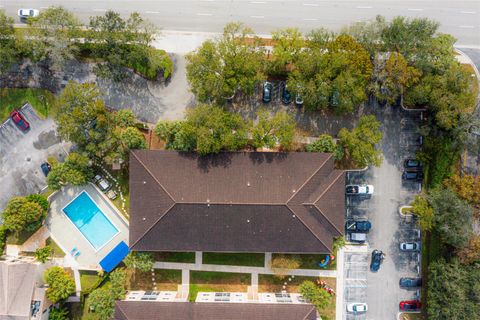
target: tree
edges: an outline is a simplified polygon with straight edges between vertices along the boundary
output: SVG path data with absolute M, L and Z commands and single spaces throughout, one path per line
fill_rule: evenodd
M 115 269 L 110 275 L 110 287 L 101 287 L 92 291 L 88 298 L 88 302 L 87 302 L 89 310 L 93 312 L 102 320 L 108 320 L 112 318 L 114 311 L 115 304 L 115 300 L 123 299 L 125 295 L 126 272 L 122 269 Z
M 415 68 L 408 65 L 408 63 L 400 53 L 392 52 L 379 73 L 375 75 L 376 80 L 373 85 L 372 91 L 380 101 L 384 101 L 390 104 L 394 104 L 399 98 L 403 96 L 406 90 L 418 82 L 421 74 L 421 72 Z
M 323 134 L 318 137 L 318 139 L 310 143 L 305 147 L 306 151 L 311 152 L 316 152 L 333 153 L 334 159 L 340 160 L 343 156 L 343 151 L 341 147 L 337 145 L 333 137 L 327 134 Z
M 206 102 L 222 104 L 228 99 L 233 98 L 238 91 L 248 96 L 254 93 L 255 84 L 266 77 L 262 74 L 263 66 L 263 54 L 259 48 L 259 41 L 251 29 L 240 23 L 230 23 L 225 26 L 224 31 L 221 37 L 215 40 L 207 40 L 195 51 L 186 56 L 187 64 L 187 77 L 192 91 L 201 102 Z
M 153 268 L 154 262 L 152 254 L 147 252 L 141 252 L 131 251 L 124 260 L 124 264 L 125 264 L 127 268 L 132 269 L 138 270 L 142 272 L 149 272 Z
M 434 214 L 433 208 L 430 205 L 427 198 L 421 195 L 417 195 L 412 204 L 412 212 L 419 218 L 418 222 L 421 230 L 424 231 L 429 231 L 433 228 Z
M 387 25 L 384 16 L 377 15 L 373 21 L 367 21 L 357 22 L 353 24 L 342 29 L 341 33 L 350 35 L 352 37 L 357 41 L 369 52 L 371 60 L 375 58 L 378 52 L 381 51 L 382 41 L 381 39 L 383 31 Z
M 339 250 L 345 246 L 346 244 L 346 240 L 344 236 L 340 236 L 335 238 L 334 238 L 332 246 L 332 253 L 333 251 L 336 255 L 338 251 Z
M 472 234 L 472 209 L 468 203 L 462 200 L 449 188 L 436 188 L 429 192 L 428 200 L 433 209 L 434 214 L 433 223 L 433 227 L 440 235 L 444 243 L 456 248 L 461 248 L 467 244 Z
M 0 12 L 0 72 L 6 71 L 15 63 L 17 55 L 17 50 L 15 42 L 16 38 L 15 35 L 15 31 L 13 25 L 14 19 L 5 15 L 5 11 L 2 9 Z
M 4 227 L 13 232 L 18 232 L 22 230 L 31 231 L 35 231 L 42 223 L 46 215 L 46 210 L 43 209 L 41 205 L 24 197 L 13 197 L 8 203 L 3 213 Z
M 257 120 L 251 130 L 252 144 L 255 148 L 263 148 L 261 147 L 273 148 L 278 144 L 283 150 L 289 150 L 292 146 L 295 134 L 296 125 L 293 117 L 284 111 L 280 111 L 272 115 L 267 109 L 262 109 L 256 112 Z
M 68 309 L 59 307 L 60 308 L 52 308 L 49 313 L 49 320 L 68 320 L 69 318 L 69 314 Z
M 130 149 L 146 149 L 147 145 L 145 139 L 143 135 L 137 128 L 133 127 L 128 127 L 121 132 L 120 139 L 125 148 L 129 150 Z
M 172 150 L 185 151 L 191 151 L 195 149 L 196 145 L 195 130 L 184 121 L 177 121 L 161 120 L 156 124 L 155 132 L 159 138 L 166 142 L 166 149 Z
M 316 307 L 318 311 L 325 309 L 331 302 L 332 298 L 330 294 L 325 290 L 323 288 L 319 288 L 316 284 L 311 281 L 304 281 L 299 285 L 299 290 L 302 296 Z
M 26 197 L 26 199 L 29 201 L 34 202 L 40 205 L 45 212 L 47 212 L 49 207 L 49 203 L 47 198 L 44 196 L 40 194 L 31 194 Z
M 35 252 L 35 258 L 42 263 L 44 263 L 49 260 L 48 259 L 52 257 L 53 253 L 53 249 L 49 246 L 48 245 L 42 248 L 38 248 Z
M 93 84 L 80 84 L 69 81 L 59 98 L 59 103 L 63 112 L 59 112 L 57 118 L 58 131 L 61 137 L 71 141 L 78 145 L 79 149 L 87 153 L 91 157 L 101 159 L 105 157 L 112 148 L 112 134 L 113 130 L 109 115 L 104 103 L 100 96 L 101 94 L 98 88 Z
M 54 303 L 67 298 L 73 293 L 75 292 L 75 282 L 72 276 L 62 268 L 57 266 L 55 266 L 50 268 L 45 271 L 44 276 L 46 282 L 48 286 L 46 294 L 48 299 Z
M 368 116 L 362 116 L 359 121 L 358 125 L 350 131 L 344 128 L 341 129 L 338 135 L 339 143 L 343 148 L 344 152 L 346 158 L 351 161 L 354 166 L 361 168 L 370 165 L 380 166 L 382 159 L 381 152 L 375 148 L 375 145 L 381 141 L 383 134 L 380 129 L 380 123 L 373 114 Z
M 300 31 L 296 28 L 285 28 L 287 29 L 278 30 L 272 33 L 273 47 L 271 58 L 268 68 L 271 74 L 286 75 L 288 71 L 289 66 L 295 65 L 295 64 L 302 49 L 305 45 L 305 41 Z
M 442 259 L 441 260 L 432 262 L 429 267 L 428 274 L 428 284 L 427 288 L 428 299 L 427 310 L 428 319 L 438 320 L 455 319 L 476 319 L 480 311 L 478 291 L 478 285 L 474 282 L 480 278 L 478 270 L 471 268 L 463 267 L 455 260 L 448 262 Z
M 78 50 L 75 39 L 80 34 L 78 33 L 80 24 L 76 17 L 71 12 L 60 6 L 53 6 L 41 11 L 38 17 L 29 19 L 30 28 L 28 28 L 26 36 L 28 39 L 33 58 L 37 61 L 47 59 L 51 62 L 53 69 L 59 69 L 64 65 L 65 61 L 73 59 Z
M 64 185 L 68 184 L 77 185 L 83 185 L 87 183 L 89 179 L 93 176 L 93 172 L 90 166 L 90 162 L 89 158 L 83 155 L 77 153 L 71 152 L 67 157 L 64 163 L 59 163 L 53 166 L 52 169 L 47 177 L 47 182 L 49 186 L 52 190 L 56 190 L 60 189 Z
M 136 119 L 134 114 L 132 110 L 128 109 L 123 109 L 118 111 L 113 115 L 113 119 L 116 126 L 122 128 L 126 128 L 135 126 L 136 122 Z
M 452 188 L 460 198 L 467 201 L 471 204 L 477 207 L 480 206 L 480 177 L 472 175 L 466 174 L 460 175 L 457 173 L 444 181 L 444 186 Z
M 297 256 L 295 256 L 289 255 L 291 256 L 283 255 L 276 255 L 272 260 L 270 266 L 276 278 L 282 279 L 285 278 L 289 271 L 294 269 L 298 269 L 300 266 L 300 261 Z
M 98 16 L 90 17 L 89 30 L 87 34 L 87 41 L 94 56 L 104 59 L 106 63 L 97 65 L 95 70 L 98 76 L 115 80 L 122 80 L 125 76 L 124 67 L 130 65 L 134 65 L 141 60 L 147 60 L 148 64 L 153 57 L 150 51 L 150 45 L 158 31 L 153 24 L 143 18 L 136 12 L 132 13 L 127 20 L 122 19 L 119 13 L 109 10 L 102 16 Z
M 480 262 L 480 235 L 473 235 L 470 239 L 467 245 L 457 250 L 456 253 L 461 263 L 466 265 L 471 264 L 476 262 Z

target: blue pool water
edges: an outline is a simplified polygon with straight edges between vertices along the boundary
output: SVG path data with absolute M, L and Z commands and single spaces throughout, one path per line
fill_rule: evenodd
M 118 230 L 97 206 L 84 190 L 69 204 L 63 209 L 64 212 L 67 216 L 91 244 L 97 250 L 107 243 L 114 235 L 118 233 Z

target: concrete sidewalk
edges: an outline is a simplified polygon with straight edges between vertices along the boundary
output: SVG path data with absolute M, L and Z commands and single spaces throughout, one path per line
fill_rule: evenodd
M 183 270 L 200 271 L 219 272 L 242 273 L 272 274 L 275 274 L 270 268 L 260 267 L 238 266 L 217 265 L 207 264 L 184 263 L 162 262 L 157 261 L 154 265 L 154 269 L 166 269 Z M 302 269 L 295 269 L 287 272 L 287 275 L 303 276 L 316 277 L 337 277 L 337 270 L 324 270 Z

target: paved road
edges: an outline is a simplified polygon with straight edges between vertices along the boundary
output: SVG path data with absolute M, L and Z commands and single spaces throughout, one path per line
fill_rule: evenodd
M 0 0 L 0 7 L 4 8 L 8 14 L 14 16 L 19 7 L 32 7 L 42 9 L 52 5 L 62 5 L 76 13 L 82 20 L 87 21 L 89 16 L 101 14 L 108 9 L 112 9 L 123 14 L 128 14 L 133 11 L 137 11 L 145 15 L 152 21 L 166 30 L 177 30 L 219 32 L 228 21 L 242 21 L 253 28 L 257 33 L 266 34 L 278 28 L 285 27 L 299 27 L 303 31 L 308 31 L 314 28 L 323 27 L 338 30 L 343 26 L 350 23 L 374 18 L 378 14 L 391 18 L 398 15 L 414 17 L 428 17 L 441 22 L 441 31 L 453 35 L 459 39 L 458 44 L 480 45 L 480 1 L 475 0 L 465 1 L 446 0 L 432 1 L 391 1 L 387 0 L 369 1 L 356 1 L 288 0 L 284 1 L 274 0 L 167 0 L 163 1 L 143 0 L 80 0 L 76 1 L 58 0 Z

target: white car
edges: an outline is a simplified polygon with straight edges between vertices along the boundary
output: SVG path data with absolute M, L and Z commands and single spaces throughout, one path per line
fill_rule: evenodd
M 18 12 L 18 16 L 22 19 L 37 17 L 39 14 L 39 10 L 35 9 L 28 9 L 24 8 L 26 9 L 19 9 Z
M 366 303 L 348 303 L 346 309 L 347 307 L 347 311 L 351 313 L 362 313 L 367 312 L 368 308 L 368 307 Z
M 374 186 L 372 185 L 347 185 L 346 188 L 346 194 L 349 195 L 372 195 L 374 192 Z

